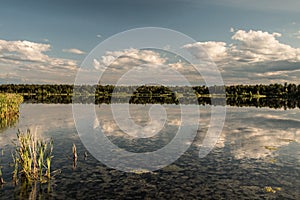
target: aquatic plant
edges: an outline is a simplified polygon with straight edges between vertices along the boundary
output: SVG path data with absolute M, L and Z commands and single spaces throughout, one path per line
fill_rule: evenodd
M 279 148 L 272 146 L 265 146 L 265 149 L 272 151 L 275 151 Z
M 137 174 L 151 173 L 152 172 L 147 169 L 145 169 L 139 168 L 141 169 L 133 169 L 129 172 Z
M 53 157 L 52 153 L 53 151 L 53 142 L 52 138 L 48 143 L 40 139 L 37 139 L 36 133 L 31 135 L 29 128 L 26 133 L 22 133 L 19 129 L 17 134 L 18 142 L 16 146 L 16 151 L 13 156 L 14 164 L 13 180 L 17 183 L 18 177 L 24 178 L 28 181 L 34 181 L 38 180 L 41 182 L 47 182 L 46 178 L 49 179 L 51 178 L 51 160 Z
M 2 167 L 0 165 L 0 185 L 3 185 L 5 183 L 2 176 Z
M 8 117 L 11 115 L 14 115 L 19 113 L 19 105 L 23 102 L 23 98 L 21 95 L 15 94 L 11 94 L 5 93 L 7 94 L 1 94 L 0 92 L 0 116 L 1 118 Z
M 77 159 L 78 155 L 77 157 L 77 151 L 76 146 L 74 143 L 72 147 L 73 159 L 73 168 L 75 169 L 77 165 Z
M 280 191 L 283 190 L 279 187 L 272 188 L 271 186 L 267 186 L 264 188 L 265 192 L 270 193 L 276 193 L 276 191 Z
M 19 111 L 19 105 L 23 102 L 23 98 L 21 95 L 15 94 L 1 94 L 0 92 L 0 128 L 13 125 L 17 120 L 18 119 Z

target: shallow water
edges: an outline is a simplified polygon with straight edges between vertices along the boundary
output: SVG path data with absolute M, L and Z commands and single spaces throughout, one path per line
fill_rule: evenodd
M 210 115 L 210 106 L 200 106 L 200 115 L 197 135 L 190 147 L 180 158 L 170 165 L 153 172 L 143 173 L 127 173 L 108 167 L 93 157 L 81 141 L 76 129 L 73 117 L 71 104 L 21 104 L 19 122 L 13 127 L 0 131 L 0 150 L 4 152 L 0 157 L 0 166 L 2 166 L 3 178 L 7 182 L 0 190 L 0 199 L 27 198 L 31 195 L 47 199 L 69 199 L 78 198 L 103 199 L 122 198 L 126 199 L 149 198 L 188 199 L 202 198 L 209 199 L 259 199 L 263 198 L 274 199 L 300 199 L 300 114 L 299 109 L 286 110 L 263 108 L 227 107 L 227 113 L 225 125 L 216 145 L 212 151 L 204 158 L 199 158 L 198 154 L 209 125 Z M 36 130 L 40 138 L 54 138 L 54 154 L 52 170 L 61 170 L 50 183 L 25 188 L 20 185 L 15 187 L 10 183 L 12 170 L 11 161 L 11 153 L 18 128 Z M 170 142 L 175 136 L 180 124 L 180 111 L 178 106 L 168 105 L 164 106 L 168 114 L 168 119 L 162 128 L 160 121 L 152 120 L 150 128 L 142 130 L 148 138 L 135 140 L 134 136 L 140 132 L 132 130 L 126 135 L 113 120 L 109 105 L 96 106 L 96 111 L 98 119 L 97 125 L 114 144 L 128 151 L 136 153 L 154 151 L 161 148 Z M 139 105 L 130 105 L 130 113 L 134 122 L 142 127 L 146 125 L 149 121 L 148 111 L 151 106 Z M 78 156 L 77 168 L 73 169 L 72 156 L 72 146 L 74 142 L 77 146 Z M 265 191 L 268 186 L 281 188 L 274 193 Z M 162 130 L 156 135 L 152 135 L 155 129 Z M 89 155 L 84 157 L 85 152 Z

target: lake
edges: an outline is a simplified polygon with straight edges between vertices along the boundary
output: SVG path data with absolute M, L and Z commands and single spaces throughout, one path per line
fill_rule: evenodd
M 107 166 L 96 159 L 82 143 L 75 126 L 71 104 L 29 104 L 23 103 L 20 108 L 20 115 L 19 120 L 14 126 L 0 130 L 0 166 L 2 166 L 3 178 L 7 183 L 0 187 L 0 193 L 1 199 L 13 199 L 39 197 L 45 199 L 110 199 L 114 198 L 121 199 L 153 198 L 180 199 L 300 199 L 300 113 L 298 108 L 285 110 L 281 109 L 246 107 L 235 107 L 227 106 L 227 114 L 225 123 L 222 133 L 212 151 L 205 158 L 199 158 L 199 150 L 209 125 L 211 105 L 200 106 L 199 127 L 194 141 L 185 153 L 177 160 L 171 164 L 158 170 L 151 172 L 127 173 Z M 54 155 L 52 169 L 61 171 L 49 183 L 29 186 L 20 184 L 14 188 L 11 182 L 13 168 L 11 154 L 13 150 L 18 128 L 36 130 L 40 138 L 54 138 Z M 124 133 L 111 117 L 110 105 L 106 104 L 96 105 L 96 111 L 100 126 L 107 137 L 116 145 L 131 152 L 150 152 L 161 148 L 169 143 L 174 137 L 180 123 L 180 111 L 178 105 L 163 105 L 169 115 L 164 127 L 158 122 L 152 120 L 153 127 L 145 131 L 147 138 L 135 139 L 134 135 L 140 133 L 133 130 L 130 135 Z M 148 112 L 150 105 L 130 105 L 130 113 L 134 122 L 142 127 L 148 123 L 149 119 Z M 76 168 L 73 167 L 72 154 L 72 144 L 77 145 L 78 159 Z M 162 130 L 156 135 L 151 135 L 157 127 Z

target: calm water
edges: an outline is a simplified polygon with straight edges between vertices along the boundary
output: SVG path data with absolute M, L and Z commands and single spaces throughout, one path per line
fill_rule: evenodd
M 69 199 L 78 198 L 103 199 L 122 198 L 127 199 L 148 198 L 187 199 L 234 199 L 238 198 L 245 199 L 300 199 L 300 114 L 299 109 L 285 110 L 279 110 L 264 108 L 250 108 L 227 107 L 227 114 L 225 126 L 219 139 L 213 150 L 204 158 L 199 158 L 198 153 L 207 129 L 210 118 L 210 106 L 200 106 L 201 119 L 197 136 L 188 151 L 172 164 L 155 172 L 138 174 L 132 173 L 127 173 L 107 167 L 92 156 L 83 145 L 76 131 L 72 113 L 72 104 L 23 104 L 21 106 L 19 122 L 13 127 L 0 131 L 0 149 L 3 153 L 0 158 L 4 179 L 7 183 L 0 189 L 0 199 L 27 198 L 34 194 L 38 197 L 46 199 Z M 18 128 L 37 130 L 40 138 L 54 138 L 54 147 L 53 170 L 60 169 L 61 171 L 50 183 L 39 186 L 15 187 L 10 183 L 12 170 L 11 161 L 11 153 Z M 165 106 L 169 115 L 168 120 L 160 133 L 148 139 L 134 139 L 121 131 L 110 116 L 110 105 L 102 105 L 96 109 L 102 129 L 110 140 L 120 147 L 133 152 L 146 152 L 161 148 L 172 140 L 180 123 L 180 111 L 178 107 L 170 105 Z M 130 105 L 130 111 L 136 124 L 143 126 L 147 123 L 149 107 L 144 105 Z M 75 170 L 72 165 L 72 143 L 76 143 L 79 159 Z M 275 194 L 264 191 L 267 186 L 281 188 Z M 89 157 L 83 157 L 86 151 Z M 132 135 L 139 133 L 132 131 Z M 145 132 L 151 134 L 151 130 Z M 157 123 L 158 128 L 161 123 Z

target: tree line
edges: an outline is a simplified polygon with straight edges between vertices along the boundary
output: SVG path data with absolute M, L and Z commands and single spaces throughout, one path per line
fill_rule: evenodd
M 16 93 L 25 96 L 54 96 L 58 95 L 65 96 L 81 95 L 83 96 L 87 95 L 102 96 L 111 96 L 113 93 L 121 95 L 149 96 L 174 95 L 175 93 L 187 96 L 195 95 L 208 97 L 211 95 L 226 94 L 226 97 L 238 97 L 242 96 L 247 97 L 258 97 L 281 98 L 296 98 L 300 96 L 300 85 L 284 83 L 286 84 L 276 84 L 264 85 L 243 85 L 221 86 L 195 86 L 191 87 L 185 86 L 174 86 L 168 87 L 157 85 L 153 86 L 149 85 L 139 86 L 124 86 L 102 85 L 72 85 L 60 84 L 62 85 L 48 84 L 41 85 L 35 84 L 4 84 L 0 85 L 0 93 Z

